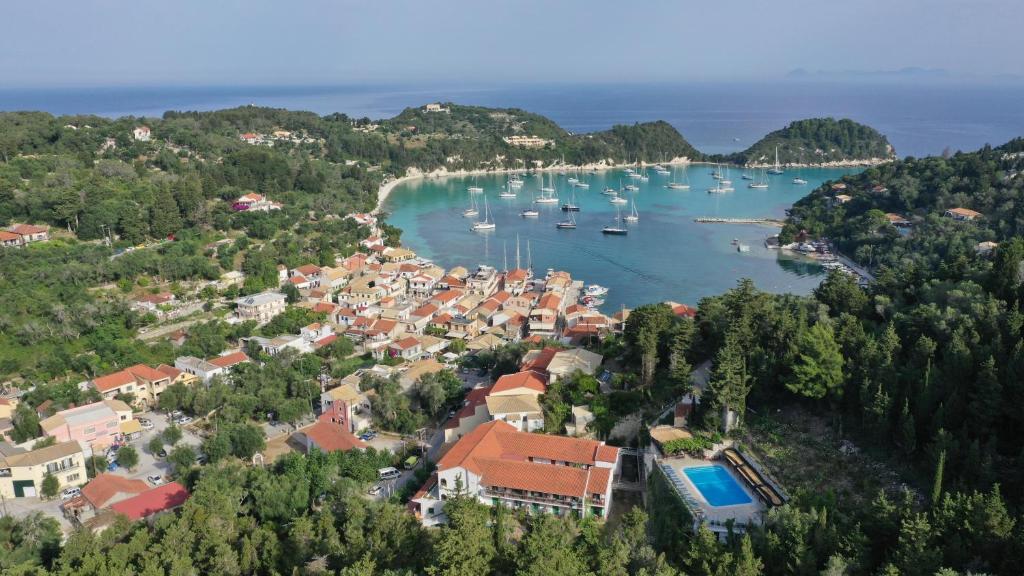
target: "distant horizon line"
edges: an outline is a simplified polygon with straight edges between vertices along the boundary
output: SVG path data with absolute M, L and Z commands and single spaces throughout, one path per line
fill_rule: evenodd
M 459 80 L 416 79 L 386 80 L 381 79 L 335 82 L 275 82 L 271 81 L 239 83 L 189 81 L 177 82 L 119 82 L 97 83 L 83 82 L 7 85 L 0 88 L 0 93 L 75 90 L 211 90 L 243 90 L 247 89 L 282 90 L 372 89 L 385 87 L 422 89 L 448 87 L 458 82 L 458 91 L 486 90 L 501 87 L 622 86 L 662 86 L 756 84 L 775 85 L 784 84 L 927 85 L 946 85 L 1007 86 L 1024 85 L 1024 76 L 1010 74 L 994 76 L 974 76 L 950 74 L 943 70 L 931 69 L 909 69 L 894 71 L 813 71 L 797 68 L 781 76 L 725 78 L 613 80 L 501 80 L 481 81 L 469 84 Z

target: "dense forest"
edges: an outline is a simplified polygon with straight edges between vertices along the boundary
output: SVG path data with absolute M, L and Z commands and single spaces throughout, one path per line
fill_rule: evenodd
M 742 152 L 708 158 L 714 161 L 729 162 L 744 165 L 755 164 L 762 165 L 774 163 L 777 148 L 779 164 L 823 164 L 846 161 L 876 161 L 894 158 L 894 151 L 886 137 L 873 128 L 847 119 L 817 118 L 795 121 L 782 129 L 772 132 Z

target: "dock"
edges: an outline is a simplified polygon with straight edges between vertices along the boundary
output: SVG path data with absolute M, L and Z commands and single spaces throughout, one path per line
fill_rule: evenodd
M 782 227 L 785 221 L 775 218 L 731 218 L 709 217 L 698 217 L 693 220 L 698 223 L 719 224 L 755 224 Z

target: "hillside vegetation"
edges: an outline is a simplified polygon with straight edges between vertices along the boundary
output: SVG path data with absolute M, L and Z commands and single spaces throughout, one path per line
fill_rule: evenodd
M 770 133 L 742 152 L 716 157 L 716 161 L 730 162 L 743 165 L 763 165 L 774 163 L 776 147 L 780 164 L 816 164 L 866 162 L 876 163 L 880 160 L 892 159 L 894 151 L 885 136 L 873 128 L 847 119 L 817 118 L 795 121 L 784 128 Z

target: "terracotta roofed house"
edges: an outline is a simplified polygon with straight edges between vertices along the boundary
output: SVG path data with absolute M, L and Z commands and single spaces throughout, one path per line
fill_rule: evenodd
M 958 207 L 949 209 L 944 212 L 944 216 L 951 218 L 958 221 L 972 221 L 981 216 L 981 213 L 967 208 Z
M 428 507 L 437 515 L 447 499 L 459 491 L 491 506 L 499 504 L 536 513 L 547 512 L 557 515 L 572 514 L 605 517 L 611 505 L 613 477 L 618 467 L 618 449 L 597 441 L 521 432 L 505 422 L 496 421 L 482 424 L 459 440 L 437 463 L 438 482 L 434 490 L 413 501 L 414 510 L 422 516 Z
M 120 394 L 129 394 L 135 396 L 134 404 L 142 406 L 154 406 L 160 395 L 171 383 L 171 378 L 166 374 L 143 364 L 136 364 L 123 370 L 93 379 L 92 386 L 106 399 L 113 399 Z
M 138 520 L 180 507 L 186 502 L 190 495 L 186 488 L 178 482 L 171 482 L 154 488 L 130 498 L 118 502 L 112 505 L 111 509 L 126 516 L 132 520 Z

